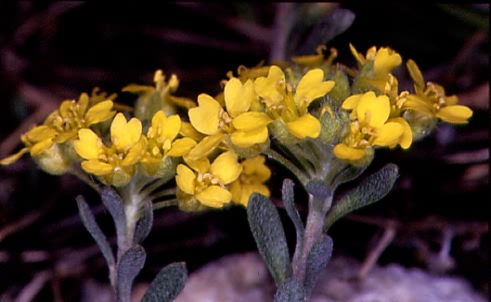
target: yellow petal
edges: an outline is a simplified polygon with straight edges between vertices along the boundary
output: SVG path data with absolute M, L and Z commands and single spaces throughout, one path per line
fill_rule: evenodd
M 107 163 L 102 162 L 96 159 L 91 159 L 87 161 L 82 161 L 81 166 L 86 172 L 99 176 L 106 175 L 112 172 L 114 168 L 113 166 Z
M 252 131 L 236 131 L 231 134 L 231 140 L 233 144 L 237 146 L 242 148 L 246 148 L 256 144 L 265 142 L 268 138 L 268 131 L 267 127 L 263 127 Z
M 243 86 L 239 79 L 235 78 L 231 78 L 225 86 L 224 90 L 224 94 L 225 102 L 227 110 L 231 117 L 235 117 L 240 114 L 248 111 L 255 97 L 254 85 L 252 81 L 248 80 Z
M 360 100 L 363 95 L 364 94 L 356 94 L 349 97 L 343 102 L 342 107 L 343 109 L 347 110 L 351 110 L 356 108 L 357 107 Z
M 334 86 L 334 81 L 327 81 L 323 82 L 324 73 L 321 69 L 317 68 L 309 71 L 303 76 L 298 85 L 296 89 L 295 96 L 295 103 L 298 105 L 306 103 L 306 106 L 315 99 L 323 96 L 331 90 Z
M 271 171 L 265 164 L 265 157 L 263 156 L 256 156 L 256 157 L 244 160 L 241 163 L 243 167 L 243 172 L 241 173 L 248 175 L 254 175 L 254 178 L 259 182 L 263 182 L 269 179 L 271 175 Z
M 376 128 L 381 128 L 387 120 L 390 114 L 390 101 L 388 97 L 384 95 L 376 97 L 374 92 L 371 91 L 366 93 L 362 96 L 356 109 L 357 113 L 358 119 L 361 123 L 368 123 L 371 127 Z
M 91 130 L 87 128 L 83 128 L 78 131 L 79 140 L 72 141 L 74 148 L 78 155 L 85 159 L 97 159 L 101 153 L 102 143 L 101 139 Z
M 42 126 L 37 126 L 28 131 L 25 135 L 25 136 L 29 142 L 35 143 L 36 142 L 45 140 L 50 138 L 54 138 L 57 134 L 58 132 L 54 129 L 50 127 L 45 125 L 40 125 Z
M 113 117 L 116 113 L 115 111 L 111 110 L 113 106 L 113 102 L 111 100 L 107 100 L 97 104 L 89 109 L 86 114 L 85 116 L 85 120 L 86 120 L 85 126 L 89 126 L 109 119 Z
M 260 77 L 255 80 L 254 85 L 256 93 L 263 98 L 274 104 L 280 104 L 283 99 L 283 95 L 281 92 L 285 90 L 286 85 L 285 80 L 285 76 L 282 70 L 277 66 L 274 65 L 270 67 L 267 77 Z
M 270 117 L 266 113 L 262 112 L 247 112 L 240 115 L 233 119 L 232 123 L 235 128 L 239 130 L 245 131 L 249 131 L 264 127 L 268 125 L 272 121 Z
M 184 138 L 175 140 L 172 144 L 172 146 L 170 150 L 165 154 L 168 156 L 182 156 L 186 154 L 193 148 L 197 145 L 196 141 L 190 138 L 186 137 Z
M 180 130 L 181 126 L 181 118 L 177 115 L 172 115 L 168 117 L 165 115 L 164 111 L 160 110 L 160 111 L 156 112 L 152 118 L 151 128 L 150 126 L 147 133 L 147 137 L 157 139 L 160 143 L 165 140 L 168 139 L 172 140 L 176 137 Z
M 211 174 L 215 177 L 217 177 L 222 180 L 224 184 L 228 184 L 232 182 L 238 178 L 242 170 L 242 166 L 238 162 L 238 157 L 236 153 L 232 151 L 228 151 L 219 155 L 214 161 L 211 165 L 209 170 Z
M 216 208 L 220 208 L 231 201 L 232 195 L 229 191 L 225 189 L 218 186 L 213 185 L 196 194 L 196 198 L 203 204 L 209 207 Z
M 204 135 L 198 132 L 191 124 L 191 123 L 181 121 L 181 125 L 180 134 L 184 136 L 184 137 L 188 137 L 193 139 L 198 142 L 199 141 L 201 141 L 204 137 Z
M 360 65 L 364 64 L 366 62 L 365 58 L 362 53 L 357 52 L 357 51 L 354 46 L 350 43 L 349 45 L 351 52 L 357 61 Z
M 220 110 L 222 109 L 219 103 L 214 99 L 210 96 L 206 94 L 200 94 L 198 97 L 198 107 L 192 108 L 188 111 L 189 118 L 191 123 L 196 130 L 204 134 L 211 135 L 215 134 L 218 130 L 219 116 Z
M 145 137 L 141 137 L 140 141 L 132 146 L 124 157 L 121 163 L 121 166 L 129 166 L 134 164 L 141 160 L 144 154 L 146 146 L 146 141 Z
M 321 126 L 319 121 L 313 116 L 309 114 L 306 114 L 291 122 L 287 122 L 286 125 L 288 129 L 289 133 L 298 138 L 303 139 L 307 137 L 314 138 L 318 137 L 320 133 Z
M 408 122 L 404 119 L 400 117 L 396 117 L 398 118 L 389 119 L 389 122 L 394 122 L 398 123 L 403 126 L 403 133 L 401 137 L 400 138 L 399 144 L 403 149 L 407 149 L 411 146 L 413 138 L 412 131 L 412 130 Z
M 200 158 L 205 157 L 215 150 L 221 142 L 224 135 L 223 133 L 217 133 L 217 134 L 205 137 L 191 150 L 187 156 L 191 159 L 195 160 Z
M 444 107 L 437 111 L 436 116 L 437 117 L 446 122 L 456 124 L 463 124 L 467 123 L 469 118 L 471 117 L 473 113 L 471 109 L 465 106 L 459 105 L 455 105 L 451 106 L 448 106 Z
M 80 115 L 84 115 L 86 113 L 87 109 L 89 106 L 90 101 L 89 97 L 87 93 L 81 93 L 80 97 L 79 95 L 78 103 L 79 113 Z
M 155 139 L 159 138 L 162 131 L 163 126 L 167 118 L 162 110 L 159 110 L 154 114 L 152 118 L 151 125 L 148 130 L 147 133 L 147 137 L 150 138 Z
M 247 207 L 250 196 L 254 193 L 258 193 L 268 197 L 270 196 L 270 193 L 269 188 L 262 184 L 242 184 L 240 192 L 240 196 L 238 200 L 233 197 L 233 200 L 238 203 L 242 204 L 243 206 Z
M 0 161 L 0 165 L 9 165 L 16 161 L 22 156 L 26 153 L 29 152 L 29 148 L 25 148 L 27 147 L 23 148 L 16 153 L 9 156 L 1 160 Z
M 31 156 L 35 156 L 39 155 L 48 149 L 52 147 L 54 143 L 52 138 L 49 138 L 42 141 L 38 142 L 31 147 L 30 152 Z
M 337 144 L 333 149 L 333 154 L 338 158 L 346 160 L 355 161 L 361 159 L 365 157 L 366 153 L 364 149 L 359 149 L 350 147 L 344 144 Z
M 210 163 L 208 159 L 209 158 L 200 158 L 195 160 L 191 159 L 186 156 L 184 156 L 184 160 L 188 165 L 190 167 L 194 170 L 202 174 L 204 174 L 208 172 L 210 167 Z
M 401 136 L 402 136 L 404 131 L 404 127 L 400 124 L 395 122 L 388 122 L 381 127 L 378 132 L 376 137 L 371 145 L 386 146 L 391 146 L 397 144 L 400 140 Z
M 401 56 L 393 50 L 389 48 L 382 48 L 377 51 L 374 60 L 374 69 L 376 76 L 384 75 L 388 73 L 393 69 L 401 64 L 402 60 Z
M 138 142 L 140 139 L 142 131 L 142 126 L 141 122 L 137 118 L 132 118 L 128 123 L 122 113 L 118 113 L 115 117 L 111 125 L 110 134 L 111 132 L 111 138 L 113 145 L 119 151 L 125 151 Z
M 416 95 L 411 94 L 406 96 L 406 100 L 403 104 L 402 109 L 405 110 L 410 109 L 408 110 L 413 110 L 429 115 L 433 115 L 433 109 L 431 103 L 427 102 L 418 96 Z
M 179 189 L 188 194 L 193 195 L 195 191 L 195 182 L 196 176 L 194 172 L 186 166 L 182 164 L 178 164 L 176 172 L 177 172 L 176 178 L 176 182 Z
M 424 79 L 422 74 L 416 63 L 412 60 L 411 59 L 407 61 L 406 65 L 409 73 L 415 84 L 415 86 L 422 90 L 425 86 Z

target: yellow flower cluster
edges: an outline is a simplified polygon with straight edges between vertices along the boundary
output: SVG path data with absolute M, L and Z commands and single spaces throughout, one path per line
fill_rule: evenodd
M 347 160 L 356 165 L 365 165 L 373 157 L 373 147 L 377 146 L 393 148 L 398 145 L 405 149 L 409 148 L 414 140 L 429 132 L 428 127 L 433 127 L 439 119 L 446 122 L 457 124 L 467 123 L 468 119 L 472 116 L 472 112 L 467 106 L 457 105 L 457 96 L 445 96 L 445 92 L 440 85 L 429 82 L 426 86 L 421 72 L 413 60 L 407 61 L 407 67 L 414 84 L 415 94 L 408 91 L 398 92 L 398 80 L 390 72 L 402 63 L 401 56 L 391 49 L 371 47 L 364 58 L 351 44 L 351 50 L 360 67 L 360 72 L 352 85 L 366 91 L 349 97 L 342 103 L 342 109 L 351 110 L 347 133 L 341 141 L 334 147 L 333 152 L 336 157 Z
M 435 83 L 425 83 L 421 72 L 413 60 L 407 62 L 408 71 L 414 82 L 414 92 L 399 91 L 397 78 L 390 72 L 402 63 L 402 57 L 392 49 L 371 47 L 364 56 L 350 44 L 350 49 L 358 64 L 358 69 L 350 69 L 334 62 L 338 51 L 331 48 L 329 57 L 325 58 L 325 47 L 318 47 L 316 55 L 291 58 L 293 63 L 280 62 L 276 65 L 248 68 L 240 66 L 236 78 L 230 71 L 222 92 L 215 97 L 205 93 L 197 95 L 197 102 L 172 95 L 180 84 L 175 74 L 167 81 L 159 69 L 154 76 L 155 87 L 132 84 L 122 90 L 137 94 L 138 98 L 132 116 L 115 111 L 114 96 L 82 94 L 78 101 L 67 100 L 39 126 L 35 127 L 21 137 L 25 147 L 15 154 L 0 161 L 4 165 L 12 163 L 28 151 L 43 169 L 52 174 L 63 174 L 77 164 L 87 173 L 97 176 L 102 183 L 118 187 L 125 186 L 137 178 L 147 177 L 149 181 L 175 175 L 179 205 L 183 210 L 197 210 L 209 207 L 220 208 L 232 202 L 246 206 L 252 193 L 256 192 L 268 196 L 271 191 L 263 184 L 272 176 L 262 154 L 275 147 L 287 156 L 298 157 L 286 159 L 301 166 L 297 171 L 314 171 L 309 177 L 326 179 L 331 160 L 362 166 L 368 165 L 373 157 L 375 148 L 400 146 L 405 149 L 434 126 L 438 120 L 458 124 L 466 123 L 473 113 L 467 106 L 457 105 L 457 96 L 446 96 L 443 87 Z M 187 115 L 182 117 L 177 114 L 176 106 L 187 108 Z

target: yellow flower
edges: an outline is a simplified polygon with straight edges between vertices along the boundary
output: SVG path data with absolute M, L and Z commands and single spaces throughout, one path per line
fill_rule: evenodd
M 258 156 L 253 158 L 245 160 L 241 162 L 242 168 L 242 172 L 237 180 L 234 181 L 230 186 L 230 190 L 232 194 L 232 200 L 235 202 L 247 207 L 248 202 L 251 195 L 256 192 L 268 197 L 270 196 L 270 192 L 267 186 L 263 184 L 271 177 L 271 171 L 265 164 L 265 156 Z
M 196 145 L 196 141 L 188 137 L 177 139 L 176 138 L 180 131 L 181 127 L 181 118 L 177 115 L 172 115 L 167 118 L 165 114 L 161 109 L 153 116 L 151 125 L 147 132 L 147 155 L 152 158 L 155 158 L 159 160 L 165 155 L 170 156 L 182 156 L 186 154 Z
M 326 60 L 324 53 L 327 49 L 326 45 L 321 45 L 317 47 L 315 55 L 311 55 L 295 56 L 291 58 L 292 61 L 300 65 L 305 66 L 312 68 L 319 66 L 323 64 L 331 64 L 333 60 L 337 57 L 338 53 L 335 48 L 331 48 L 329 57 Z
M 43 162 L 60 163 L 59 158 L 65 158 L 63 162 L 63 167 L 67 168 L 69 164 L 66 154 L 61 154 L 62 149 L 58 147 L 53 147 L 54 144 L 60 144 L 76 138 L 79 129 L 86 128 L 109 119 L 115 115 L 115 111 L 112 110 L 113 104 L 111 99 L 104 100 L 105 94 L 97 94 L 96 88 L 90 98 L 86 93 L 82 93 L 79 98 L 78 102 L 74 100 L 66 100 L 62 102 L 58 110 L 51 113 L 46 119 L 42 125 L 33 128 L 21 136 L 21 140 L 26 146 L 18 152 L 0 161 L 0 164 L 5 165 L 11 164 L 20 158 L 25 153 L 30 152 L 31 156 L 38 160 L 43 159 Z M 42 169 L 53 174 L 52 169 L 57 170 L 56 174 L 63 170 L 62 166 L 52 168 Z M 50 161 L 46 156 L 52 156 L 56 157 Z
M 360 53 L 358 53 L 354 46 L 350 43 L 350 49 L 353 55 L 358 62 L 360 66 L 363 66 L 370 62 L 373 62 L 373 72 L 363 79 L 371 85 L 383 92 L 390 73 L 393 69 L 397 67 L 402 63 L 402 59 L 400 55 L 392 49 L 384 47 L 378 49 L 374 46 L 369 49 L 366 53 L 366 56 Z
M 224 90 L 225 110 L 217 100 L 206 94 L 200 94 L 198 97 L 198 107 L 193 108 L 188 111 L 189 118 L 191 123 L 196 130 L 201 133 L 210 136 L 225 134 L 230 135 L 231 142 L 238 147 L 244 148 L 267 141 L 268 137 L 267 125 L 272 121 L 265 113 L 261 112 L 249 111 L 253 102 L 257 99 L 252 81 L 249 80 L 243 85 L 238 78 L 231 78 L 225 86 Z
M 211 165 L 207 159 L 197 162 L 186 162 L 191 168 L 183 164 L 178 164 L 177 171 L 176 182 L 179 189 L 188 195 L 195 197 L 203 205 L 214 208 L 219 208 L 230 202 L 232 198 L 232 194 L 226 186 L 236 180 L 239 176 L 242 170 L 242 166 L 237 162 L 238 158 L 236 154 L 232 151 L 228 151 L 221 154 L 215 159 Z
M 124 87 L 122 91 L 140 95 L 135 106 L 135 117 L 143 121 L 149 121 L 158 110 L 163 110 L 166 115 L 176 114 L 176 106 L 187 108 L 191 108 L 194 107 L 194 103 L 189 99 L 182 97 L 177 97 L 172 95 L 178 88 L 179 84 L 179 80 L 175 74 L 172 74 L 167 81 L 165 76 L 162 70 L 157 70 L 154 75 L 154 86 L 131 84 Z
M 334 155 L 339 158 L 354 162 L 362 160 L 365 157 L 372 153 L 372 146 L 385 146 L 392 147 L 398 144 L 406 148 L 410 143 L 405 122 L 403 119 L 389 119 L 390 111 L 390 102 L 388 97 L 384 95 L 378 97 L 371 91 L 364 94 L 349 98 L 343 104 L 343 108 L 353 110 L 356 114 L 355 118 L 351 115 L 352 120 L 349 125 L 349 131 L 340 144 L 336 145 L 333 150 Z
M 96 135 L 93 131 L 87 128 L 81 129 L 78 131 L 79 139 L 73 142 L 74 147 L 79 156 L 86 160 L 81 163 L 82 168 L 87 172 L 101 177 L 107 183 L 117 186 L 121 186 L 127 184 L 135 172 L 135 164 L 139 162 L 142 158 L 145 150 L 146 140 L 142 133 L 142 124 L 138 119 L 133 118 L 128 122 L 122 113 L 118 113 L 115 117 L 111 125 L 110 131 L 112 144 L 110 147 L 103 144 L 102 139 Z
M 148 129 L 146 137 L 146 150 L 144 156 L 141 161 L 143 172 L 148 175 L 160 177 L 175 172 L 175 165 L 173 168 L 172 161 L 168 157 L 178 157 L 186 154 L 197 144 L 194 139 L 187 137 L 176 139 L 181 129 L 181 118 L 177 115 L 172 115 L 167 117 L 161 109 L 153 116 L 150 127 Z
M 267 113 L 275 119 L 279 119 L 285 123 L 289 133 L 297 138 L 302 139 L 308 137 L 315 138 L 319 136 L 320 132 L 320 122 L 308 112 L 308 106 L 314 100 L 327 94 L 334 87 L 334 81 L 327 81 L 323 82 L 324 72 L 320 69 L 314 69 L 307 72 L 300 80 L 296 88 L 294 94 L 291 85 L 286 83 L 285 74 L 278 66 L 272 65 L 267 77 L 260 77 L 256 79 L 254 84 L 256 92 L 261 98 L 266 107 Z
M 423 76 L 417 65 L 413 60 L 409 60 L 407 63 L 408 70 L 414 82 L 414 86 L 416 94 L 408 94 L 405 99 L 402 105 L 402 110 L 414 110 L 422 114 L 440 119 L 446 122 L 456 124 L 466 124 L 473 113 L 471 109 L 466 106 L 461 105 L 457 105 L 458 99 L 456 95 L 446 96 L 444 88 L 436 83 L 429 82 L 425 85 Z
M 57 143 L 61 143 L 76 138 L 79 129 L 86 128 L 98 123 L 111 119 L 116 113 L 113 109 L 113 101 L 109 99 L 101 101 L 100 99 L 94 104 L 92 99 L 86 93 L 82 93 L 79 98 L 78 102 L 74 100 L 66 100 L 62 102 L 58 110 L 49 115 L 44 123 L 59 132 L 54 140 Z

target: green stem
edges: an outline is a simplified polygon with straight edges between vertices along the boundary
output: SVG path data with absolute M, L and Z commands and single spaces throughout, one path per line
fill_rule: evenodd
M 315 243 L 321 238 L 323 230 L 323 222 L 325 213 L 321 213 L 317 207 L 313 205 L 314 198 L 309 193 L 309 211 L 306 222 L 305 231 L 302 242 L 300 251 L 296 251 L 292 261 L 293 274 L 296 280 L 302 284 L 305 280 L 307 261 L 309 255 Z
M 143 198 L 147 198 L 152 196 L 152 192 L 154 191 L 168 182 L 170 180 L 161 178 L 159 179 L 157 179 L 149 185 L 148 186 L 141 190 L 141 195 L 145 197 Z
M 171 199 L 169 200 L 161 201 L 153 204 L 153 209 L 154 211 L 159 209 L 171 206 L 175 206 L 178 205 L 178 200 L 176 199 Z
M 270 148 L 264 153 L 268 156 L 268 157 L 276 161 L 285 167 L 293 173 L 298 179 L 302 184 L 305 188 L 309 180 L 307 176 L 307 175 L 298 168 L 290 161 L 274 150 Z
M 157 200 L 163 197 L 168 196 L 175 196 L 176 192 L 176 188 L 170 188 L 165 190 L 154 192 L 154 193 L 150 195 L 145 197 L 143 200 L 145 202 L 149 201 L 152 202 Z
M 124 212 L 125 216 L 126 224 L 125 232 L 118 239 L 118 260 L 127 250 L 133 246 L 134 236 L 136 225 L 139 218 L 140 210 L 143 204 L 142 196 L 138 192 L 138 188 L 136 188 L 136 184 L 134 182 L 130 182 L 127 186 L 123 187 L 121 191 L 120 190 L 121 197 L 124 203 Z

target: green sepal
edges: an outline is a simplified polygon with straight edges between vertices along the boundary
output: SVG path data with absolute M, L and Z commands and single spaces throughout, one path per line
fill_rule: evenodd
M 118 262 L 117 269 L 117 285 L 116 294 L 118 302 L 131 302 L 131 291 L 133 282 L 136 277 L 143 267 L 146 259 L 146 254 L 143 247 L 139 245 L 135 245 L 127 250 L 121 257 Z
M 142 298 L 141 302 L 172 302 L 182 290 L 184 288 L 187 277 L 187 270 L 184 262 L 180 262 L 178 263 L 173 263 L 166 266 L 160 271 L 152 282 Z
M 324 269 L 329 261 L 331 257 L 333 248 L 333 243 L 332 238 L 325 234 L 322 234 L 322 237 L 317 240 L 313 246 L 308 256 L 306 266 L 306 270 L 304 284 L 305 290 L 308 297 L 316 284 L 319 277 L 321 273 Z
M 151 202 L 147 202 L 144 206 L 142 210 L 142 212 L 143 212 L 141 217 L 138 221 L 135 228 L 134 239 L 133 243 L 138 244 L 142 243 L 144 239 L 148 236 L 151 230 L 153 223 L 153 207 Z
M 351 94 L 351 90 L 349 81 L 348 77 L 344 71 L 337 69 L 333 79 L 336 83 L 330 92 L 327 94 L 331 101 L 332 106 L 335 108 L 339 108 L 342 104 Z
M 99 247 L 107 263 L 110 268 L 115 266 L 115 261 L 112 250 L 104 234 L 96 222 L 93 214 L 85 200 L 80 194 L 76 199 L 80 216 L 83 224 L 88 231 L 94 239 Z
M 293 278 L 286 279 L 286 281 L 279 285 L 277 290 L 275 294 L 273 302 L 307 302 L 307 295 L 304 286 L 299 283 L 298 281 Z
M 353 211 L 378 201 L 388 194 L 392 188 L 398 176 L 398 167 L 394 164 L 387 164 L 378 171 L 371 175 L 355 188 L 344 195 L 332 208 L 325 219 L 324 226 L 325 233 L 335 221 Z
M 285 235 L 278 211 L 271 201 L 266 197 L 255 192 L 250 198 L 247 208 L 247 214 L 250 228 L 257 245 L 259 252 L 266 264 L 277 286 L 283 282 L 292 275 L 292 270 L 289 257 L 289 253 Z

